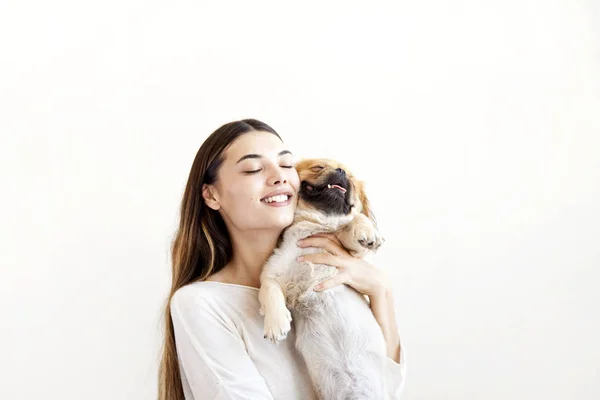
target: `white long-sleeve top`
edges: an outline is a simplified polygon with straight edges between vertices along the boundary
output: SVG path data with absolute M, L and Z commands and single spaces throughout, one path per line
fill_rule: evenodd
M 173 295 L 170 308 L 173 321 L 178 358 L 184 392 L 186 400 L 223 400 L 227 399 L 270 400 L 310 400 L 318 398 L 313 388 L 303 359 L 295 349 L 295 332 L 293 326 L 286 339 L 277 345 L 264 339 L 263 326 L 264 317 L 259 314 L 258 288 L 214 281 L 194 282 L 181 288 Z M 405 381 L 405 351 L 402 346 L 400 364 L 386 356 L 386 377 L 391 399 L 399 399 Z

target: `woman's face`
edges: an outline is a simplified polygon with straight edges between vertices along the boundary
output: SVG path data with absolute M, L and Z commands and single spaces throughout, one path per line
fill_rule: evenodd
M 259 131 L 245 133 L 236 139 L 224 152 L 224 161 L 219 170 L 216 183 L 210 186 L 210 199 L 206 202 L 211 208 L 219 210 L 228 227 L 240 231 L 263 229 L 276 229 L 281 230 L 290 225 L 293 221 L 299 187 L 299 177 L 294 166 L 294 158 L 285 145 L 275 134 Z M 276 193 L 284 193 L 273 197 Z

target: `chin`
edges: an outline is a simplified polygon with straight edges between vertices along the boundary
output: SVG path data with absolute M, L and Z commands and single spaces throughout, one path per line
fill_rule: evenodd
M 279 228 L 283 229 L 289 226 L 293 223 L 294 219 L 294 212 L 295 211 L 291 210 L 290 211 L 282 215 L 278 216 L 277 220 L 276 221 L 276 226 Z
M 284 212 L 283 211 L 273 214 L 269 214 L 265 215 L 257 216 L 257 220 L 252 223 L 253 229 L 268 230 L 275 230 L 277 229 L 282 230 L 286 228 L 292 224 L 294 220 L 294 211 L 290 209 Z

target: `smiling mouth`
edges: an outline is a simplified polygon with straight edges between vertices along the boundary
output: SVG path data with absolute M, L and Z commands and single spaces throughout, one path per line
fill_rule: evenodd
M 266 203 L 283 203 L 289 200 L 292 196 L 285 194 L 279 194 L 281 195 L 277 195 L 261 199 L 261 202 Z

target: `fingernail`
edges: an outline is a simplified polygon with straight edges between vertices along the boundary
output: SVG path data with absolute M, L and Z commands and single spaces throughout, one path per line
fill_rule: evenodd
M 303 240 L 299 240 L 297 243 L 298 246 L 301 246 L 303 242 Z
M 315 286 L 314 289 L 316 291 L 321 289 L 323 287 L 321 286 L 323 285 L 319 284 Z
M 303 256 L 299 256 L 297 259 L 297 261 L 301 262 L 302 260 L 303 262 L 304 258 Z

